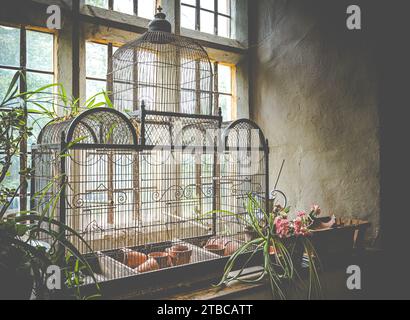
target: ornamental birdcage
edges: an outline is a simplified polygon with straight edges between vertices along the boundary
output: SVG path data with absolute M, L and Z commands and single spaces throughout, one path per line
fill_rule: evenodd
M 114 108 L 97 108 L 88 110 L 74 118 L 62 121 L 53 121 L 44 127 L 33 150 L 33 165 L 35 169 L 31 183 L 33 196 L 31 202 L 32 208 L 59 219 L 80 234 L 87 241 L 88 247 L 67 233 L 66 237 L 88 258 L 98 281 L 104 283 L 105 294 L 120 296 L 127 291 L 145 293 L 212 278 L 221 274 L 228 257 L 246 241 L 246 200 L 250 194 L 258 199 L 265 209 L 268 204 L 268 147 L 262 131 L 254 122 L 245 119 L 224 123 L 220 111 L 214 108 L 212 67 L 207 53 L 199 44 L 171 33 L 164 14 L 159 13 L 150 25 L 148 32 L 137 40 L 118 49 L 114 56 L 114 68 L 108 75 Z M 84 288 L 92 287 L 90 275 L 84 272 Z M 230 211 L 237 215 L 226 215 L 221 211 Z

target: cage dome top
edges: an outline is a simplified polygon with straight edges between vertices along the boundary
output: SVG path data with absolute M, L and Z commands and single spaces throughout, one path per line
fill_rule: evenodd
M 111 98 L 116 109 L 122 111 L 138 111 L 144 102 L 147 110 L 205 115 L 218 115 L 218 109 L 214 108 L 213 87 L 214 80 L 211 61 L 205 49 L 192 39 L 171 33 L 171 25 L 160 7 L 154 19 L 149 25 L 148 31 L 137 39 L 126 44 L 117 50 L 113 56 L 113 69 L 108 74 L 108 89 L 111 93 Z
M 155 14 L 155 19 L 151 21 L 151 22 L 148 27 L 148 30 L 151 32 L 157 31 L 166 32 L 170 33 L 172 28 L 170 22 L 166 20 L 166 16 L 162 11 L 162 7 L 159 6 L 157 10 L 159 11 Z

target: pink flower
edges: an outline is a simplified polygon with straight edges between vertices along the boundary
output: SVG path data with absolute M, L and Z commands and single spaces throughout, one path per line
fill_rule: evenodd
M 274 222 L 275 222 L 276 233 L 277 233 L 280 238 L 283 238 L 288 236 L 289 234 L 289 228 L 290 224 L 288 219 L 279 217 L 277 217 Z
M 320 209 L 319 205 L 315 204 L 314 203 L 311 207 L 311 213 L 315 215 L 316 216 L 320 215 L 321 211 L 321 207 Z
M 304 236 L 308 234 L 310 232 L 304 222 L 303 218 L 300 216 L 298 216 L 293 222 L 294 231 L 295 235 L 300 235 Z
M 296 235 L 300 234 L 300 231 L 303 225 L 303 222 L 301 216 L 300 217 L 298 212 L 298 217 L 296 219 L 295 218 L 293 222 L 295 233 Z
M 300 211 L 297 213 L 297 217 L 305 217 L 306 216 L 306 212 L 304 211 Z

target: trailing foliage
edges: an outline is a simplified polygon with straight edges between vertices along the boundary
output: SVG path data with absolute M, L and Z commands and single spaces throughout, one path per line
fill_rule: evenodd
M 18 82 L 25 79 L 22 72 L 17 72 L 14 76 L 4 97 L 0 104 L 0 264 L 0 298 L 16 297 L 29 299 L 33 288 L 36 298 L 70 297 L 84 298 L 80 291 L 84 271 L 91 276 L 96 284 L 96 295 L 91 298 L 98 297 L 99 288 L 90 266 L 85 258 L 70 241 L 74 239 L 90 251 L 92 250 L 82 236 L 66 225 L 54 219 L 53 216 L 57 209 L 66 180 L 64 176 L 56 176 L 41 190 L 31 196 L 37 199 L 37 206 L 27 211 L 22 211 L 16 214 L 7 216 L 7 212 L 15 198 L 19 196 L 22 187 L 27 185 L 32 173 L 31 168 L 19 171 L 19 186 L 12 188 L 6 183 L 14 159 L 23 153 L 22 146 L 32 134 L 33 128 L 27 125 L 27 119 L 32 115 L 39 115 L 51 121 L 60 121 L 77 115 L 81 110 L 78 99 L 69 99 L 64 88 L 61 84 L 51 84 L 33 91 L 18 93 Z M 47 282 L 50 276 L 47 272 L 48 267 L 58 265 L 63 274 L 62 289 L 53 291 L 48 289 Z M 106 93 L 99 93 L 89 99 L 86 103 L 86 108 L 94 108 L 105 105 L 112 106 Z M 95 102 L 98 95 L 104 95 L 105 102 Z M 70 156 L 64 150 L 58 157 Z M 51 189 L 56 185 L 60 186 L 57 191 Z M 46 243 L 38 239 L 47 239 Z M 27 108 L 34 105 L 35 109 Z M 60 118 L 57 114 L 63 114 Z
M 316 212 L 312 210 L 309 215 L 303 215 L 299 213 L 297 218 L 285 225 L 280 222 L 287 218 L 290 208 L 275 207 L 272 213 L 268 213 L 252 195 L 248 195 L 246 206 L 247 212 L 246 216 L 227 211 L 213 211 L 207 214 L 219 214 L 227 216 L 233 216 L 240 220 L 245 226 L 246 230 L 254 235 L 253 239 L 243 243 L 233 255 L 227 261 L 222 278 L 218 286 L 227 285 L 233 281 L 248 283 L 256 283 L 268 280 L 274 298 L 285 299 L 289 296 L 290 290 L 307 291 L 307 299 L 322 298 L 322 290 L 319 277 L 319 262 L 317 254 L 309 238 L 309 226 L 320 209 Z M 245 269 L 250 266 L 250 262 L 258 255 L 262 255 L 262 271 L 255 277 L 250 279 L 243 277 Z M 308 274 L 307 285 L 300 273 L 303 253 L 307 258 L 308 264 L 307 268 Z M 245 252 L 249 256 L 243 264 L 239 265 L 239 259 Z M 301 225 L 297 222 L 301 220 L 305 220 Z M 237 273 L 232 271 L 240 269 Z M 285 227 L 286 234 L 282 231 Z

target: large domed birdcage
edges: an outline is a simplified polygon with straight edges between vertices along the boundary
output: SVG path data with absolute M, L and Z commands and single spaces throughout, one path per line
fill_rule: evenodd
M 97 280 L 104 283 L 107 292 L 114 292 L 126 282 L 131 287 L 145 292 L 211 280 L 215 270 L 222 270 L 232 254 L 246 242 L 246 231 L 243 217 L 247 216 L 247 200 L 250 194 L 260 201 L 261 206 L 268 208 L 269 196 L 268 146 L 262 131 L 257 124 L 247 119 L 224 123 L 221 113 L 213 99 L 213 78 L 212 65 L 206 52 L 201 46 L 190 40 L 171 33 L 171 26 L 160 11 L 149 27 L 149 31 L 140 38 L 118 49 L 114 56 L 113 70 L 108 75 L 108 85 L 114 108 L 99 107 L 87 110 L 71 118 L 52 121 L 42 129 L 37 145 L 32 148 L 33 173 L 31 177 L 31 209 L 56 218 L 66 224 L 87 242 L 87 246 L 75 240 L 71 233 L 61 233 L 86 257 Z M 92 282 L 88 273 L 84 275 L 82 291 Z
M 111 99 L 118 110 L 127 112 L 139 110 L 144 101 L 147 110 L 166 112 L 207 115 L 217 115 L 218 111 L 213 108 L 213 74 L 212 65 L 208 55 L 202 46 L 191 40 L 171 33 L 171 25 L 159 8 L 154 20 L 150 23 L 148 31 L 138 39 L 127 44 L 117 50 L 113 57 L 113 70 L 108 75 L 108 86 L 111 92 Z

